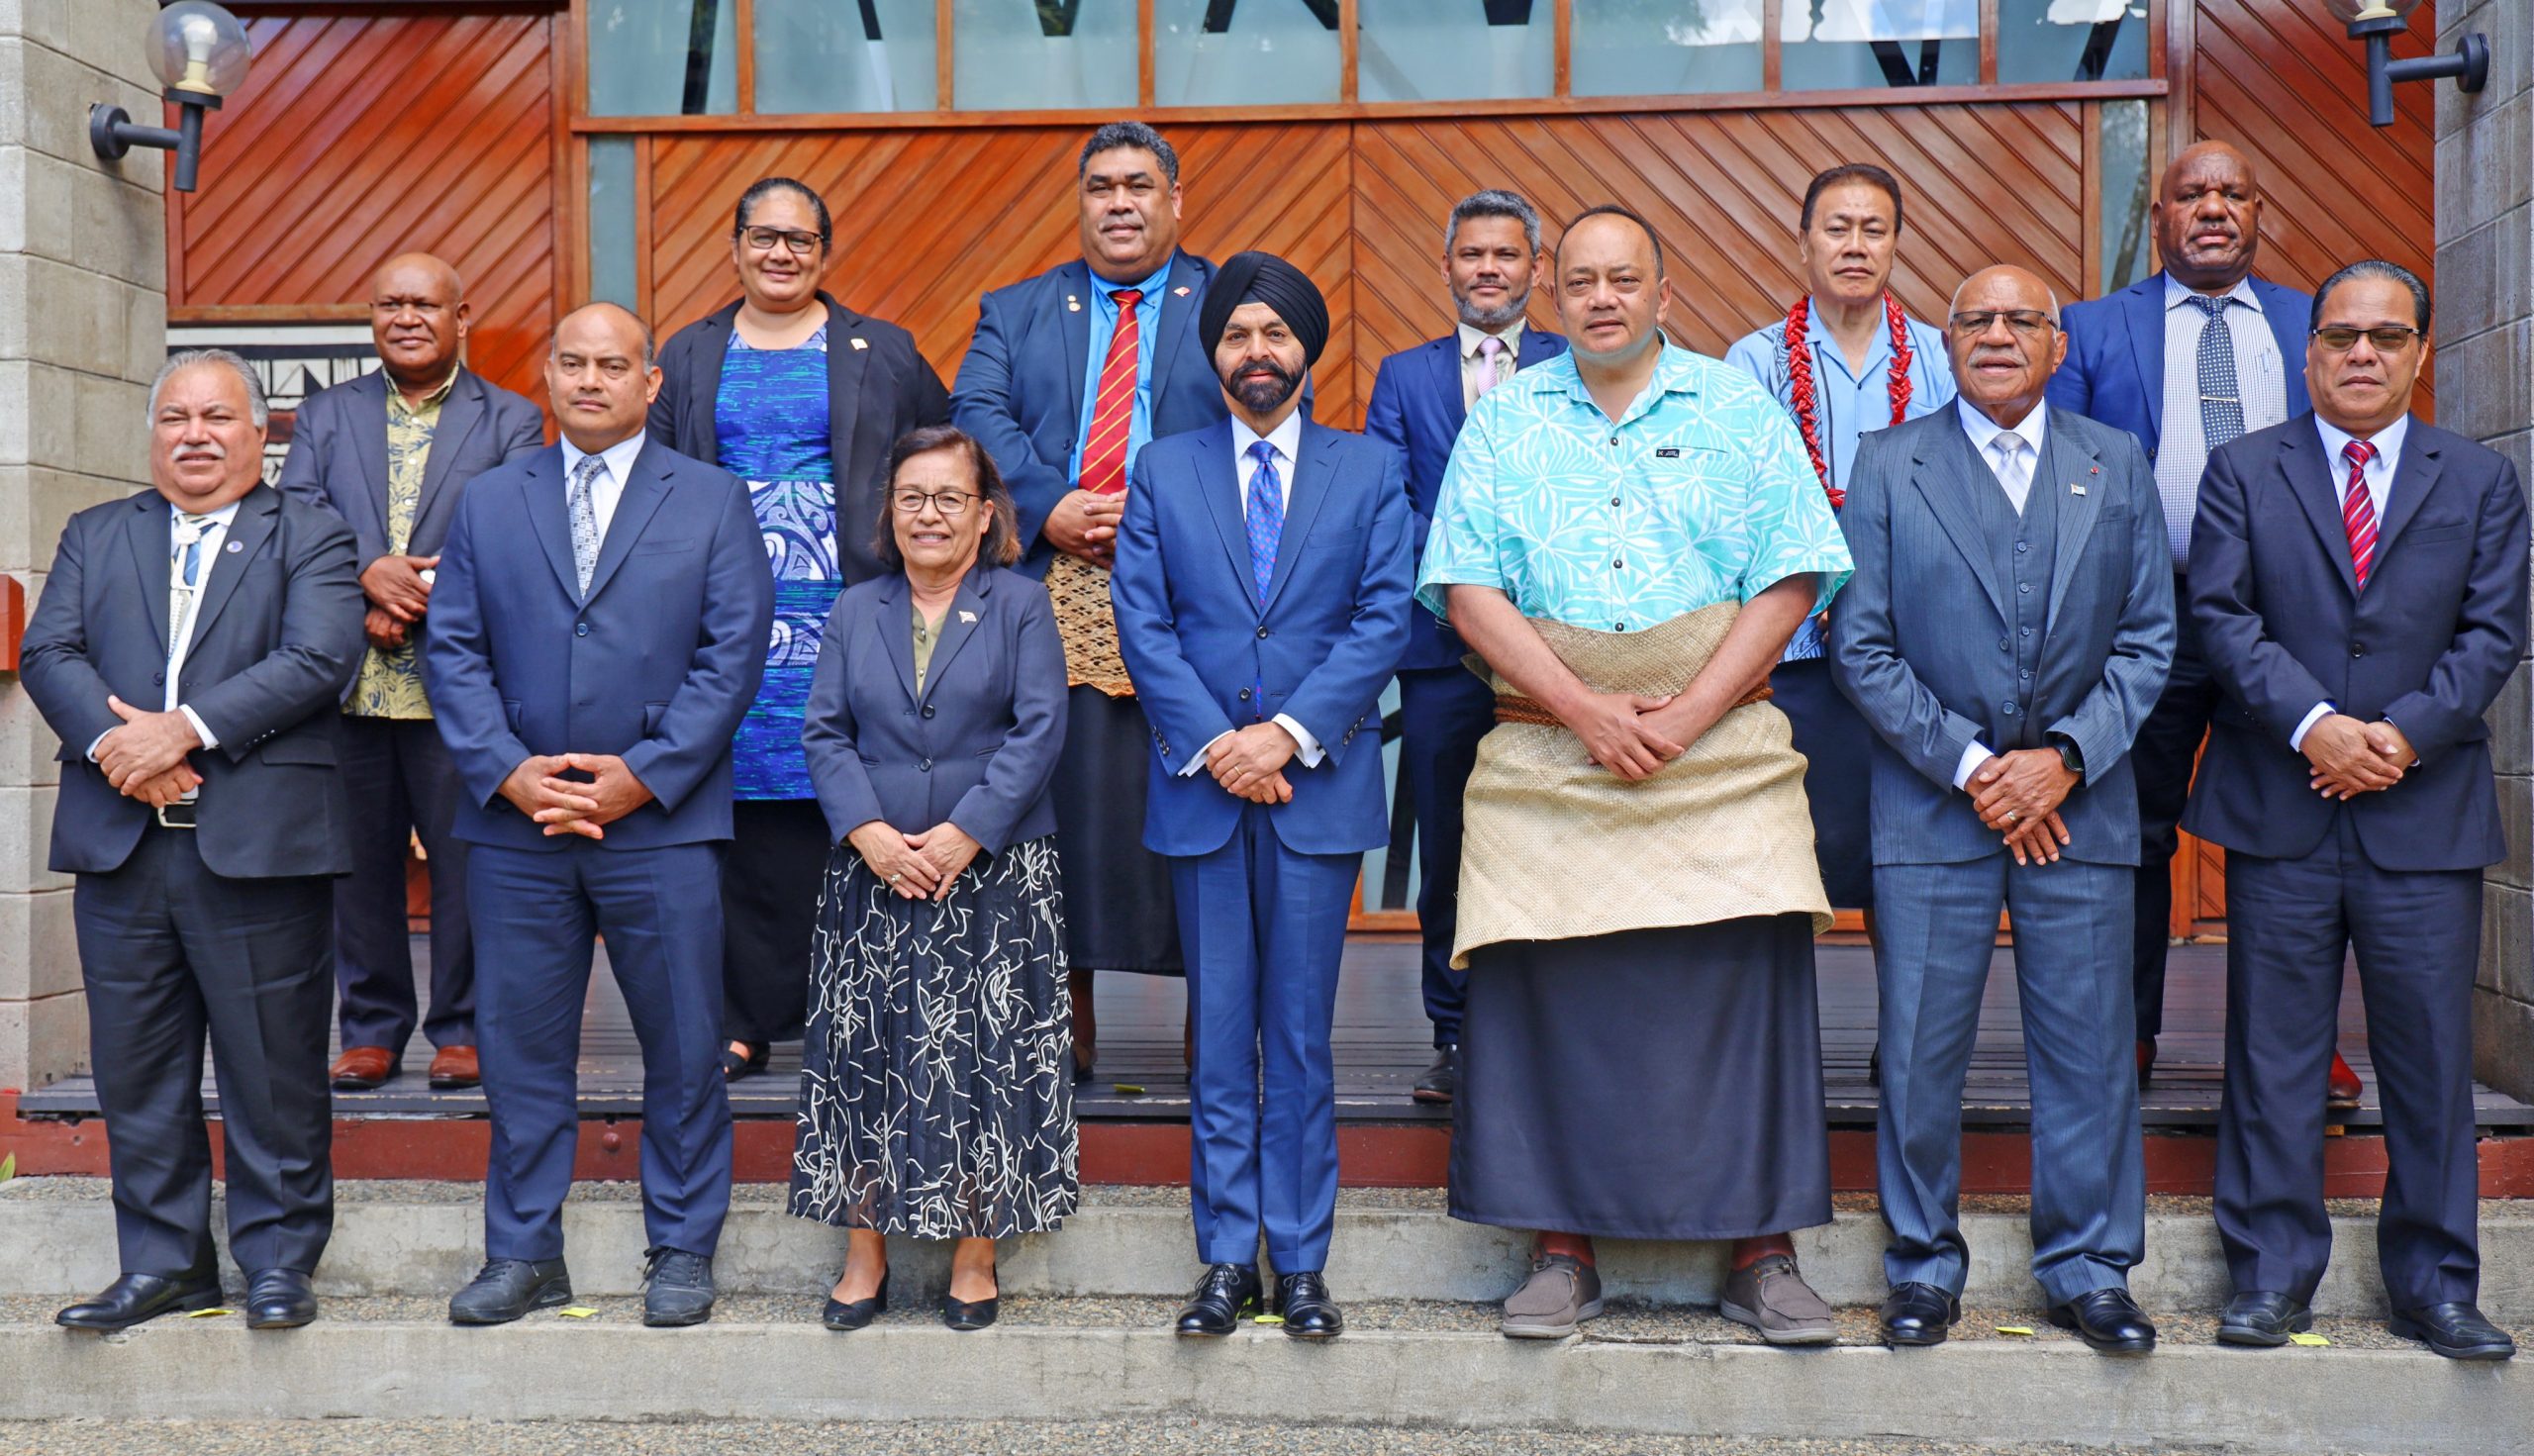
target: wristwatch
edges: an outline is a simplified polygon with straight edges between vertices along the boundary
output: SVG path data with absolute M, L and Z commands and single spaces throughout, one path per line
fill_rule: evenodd
M 2051 734 L 2048 741 L 2057 751 L 2068 771 L 2082 779 L 2086 773 L 2082 752 L 2073 738 L 2064 734 Z

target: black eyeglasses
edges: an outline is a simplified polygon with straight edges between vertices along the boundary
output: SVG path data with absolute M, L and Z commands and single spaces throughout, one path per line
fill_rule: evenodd
M 795 255 L 811 255 L 823 244 L 820 235 L 813 232 L 780 230 L 771 228 L 753 227 L 741 231 L 740 236 L 751 249 L 760 252 L 772 252 L 779 243 Z
M 2325 349 L 2333 353 L 2344 353 L 2354 347 L 2361 337 L 2365 338 L 2376 351 L 2382 353 L 2396 353 L 2408 347 L 2413 340 L 2425 337 L 2420 330 L 2402 326 L 2383 326 L 2365 329 L 2345 326 L 2331 326 L 2312 330 L 2311 336 L 2322 343 Z
M 956 490 L 929 492 L 910 489 L 896 492 L 893 497 L 893 507 L 900 515 L 919 516 L 929 502 L 945 518 L 957 518 L 964 515 L 977 497 L 972 493 Z
M 1954 333 L 1968 337 L 1976 337 L 1986 333 L 2001 318 L 2015 335 L 2032 339 L 2056 328 L 2055 321 L 2045 313 L 2029 310 L 2010 311 L 1976 311 L 1956 313 L 1950 316 L 1949 325 Z

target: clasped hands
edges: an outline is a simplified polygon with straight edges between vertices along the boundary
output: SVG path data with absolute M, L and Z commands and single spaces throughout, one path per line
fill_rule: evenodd
M 1252 725 L 1220 735 L 1207 747 L 1207 768 L 1226 791 L 1247 802 L 1269 805 L 1290 803 L 1294 793 L 1282 770 L 1299 753 L 1299 743 L 1283 726 L 1271 722 Z
M 2366 723 L 2348 715 L 2332 712 L 2316 722 L 2306 732 L 2299 749 L 2312 765 L 2308 784 L 2323 798 L 2344 802 L 2364 792 L 2380 792 L 2399 783 L 2408 767 L 2417 763 L 2417 755 L 2400 729 L 2388 721 Z
M 1055 548 L 1105 568 L 1114 565 L 1117 530 L 1126 501 L 1123 492 L 1103 493 L 1078 488 L 1058 500 L 1041 527 L 1041 534 Z
M 203 745 L 190 719 L 180 711 L 153 712 L 138 709 L 110 694 L 107 706 L 124 721 L 98 740 L 93 753 L 97 764 L 117 791 L 156 809 L 176 803 L 202 783 L 201 775 L 188 763 L 187 754 Z
M 2039 748 L 1991 755 L 1965 784 L 1984 825 L 2002 833 L 2003 842 L 2018 864 L 2055 863 L 2071 838 L 2058 810 L 2081 777 L 2067 767 L 2056 748 Z
M 855 827 L 845 838 L 875 874 L 900 898 L 945 900 L 958 876 L 981 851 L 981 843 L 947 821 L 918 834 L 906 834 L 875 819 Z
M 371 646 L 387 651 L 404 646 L 410 638 L 412 630 L 426 614 L 432 586 L 420 573 L 436 568 L 440 557 L 388 554 L 376 558 L 360 573 L 360 584 L 369 603 L 364 616 L 364 635 Z
M 1629 783 L 1644 780 L 1685 751 L 1713 722 L 1711 716 L 1702 723 L 1689 701 L 1680 695 L 1648 696 L 1623 693 L 1587 693 L 1570 709 L 1559 714 L 1561 723 L 1583 743 L 1593 761 Z
M 620 820 L 652 800 L 653 796 L 618 755 L 568 753 L 557 755 L 533 755 L 519 764 L 501 786 L 501 795 L 540 825 L 546 837 L 570 833 L 603 840 L 605 825 Z M 588 775 L 584 780 L 561 777 L 568 771 Z

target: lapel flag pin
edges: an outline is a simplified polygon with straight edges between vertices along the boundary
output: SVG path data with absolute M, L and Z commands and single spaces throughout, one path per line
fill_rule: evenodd
M 2071 482 L 2069 487 L 2073 495 L 2081 496 L 2085 496 L 2087 493 L 2086 487 L 2080 483 Z
M 852 337 L 849 341 L 851 348 L 858 351 L 867 350 L 868 346 L 867 342 L 862 337 Z
M 962 610 L 958 613 L 960 622 L 964 625 L 973 625 L 977 620 L 976 616 L 972 611 Z
M 242 551 L 243 547 L 242 543 L 235 540 L 232 540 L 227 542 L 225 547 L 226 551 L 234 553 Z
M 1173 290 L 1174 296 L 1185 297 L 1189 295 L 1191 291 L 1190 287 L 1182 285 Z
M 1079 312 L 1081 307 L 1078 297 L 1070 294 L 1065 298 L 1070 312 Z

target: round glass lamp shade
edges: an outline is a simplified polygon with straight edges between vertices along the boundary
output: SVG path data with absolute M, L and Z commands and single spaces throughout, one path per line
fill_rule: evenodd
M 2324 6 L 2337 21 L 2345 26 L 2363 20 L 2405 19 L 2420 5 L 2420 0 L 2323 0 Z
M 229 95 L 246 76 L 253 46 L 242 23 L 222 6 L 203 0 L 183 0 L 159 12 L 152 22 L 150 60 L 153 70 L 167 90 L 192 92 L 217 97 Z

